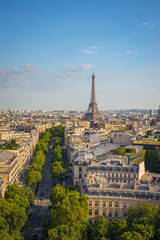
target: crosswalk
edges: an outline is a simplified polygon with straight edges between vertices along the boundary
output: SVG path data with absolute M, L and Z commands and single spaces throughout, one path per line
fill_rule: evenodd
M 48 199 L 39 200 L 41 199 L 35 199 L 34 204 L 36 206 L 50 206 L 51 204 L 50 200 Z

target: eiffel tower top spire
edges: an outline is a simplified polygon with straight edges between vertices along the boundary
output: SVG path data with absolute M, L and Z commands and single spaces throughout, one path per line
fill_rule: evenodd
M 92 79 L 92 84 L 91 97 L 90 102 L 87 113 L 85 114 L 85 118 L 91 120 L 97 119 L 98 118 L 102 118 L 102 116 L 99 111 L 98 108 L 98 106 L 96 102 L 95 86 L 95 76 L 93 72 Z
M 96 99 L 95 90 L 95 76 L 93 72 L 92 79 L 92 87 L 91 96 L 90 103 L 93 103 L 91 102 L 96 103 Z

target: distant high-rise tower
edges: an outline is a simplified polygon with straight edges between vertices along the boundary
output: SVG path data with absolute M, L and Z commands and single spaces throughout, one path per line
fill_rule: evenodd
M 151 109 L 149 111 L 149 117 L 154 117 L 154 111 L 155 110 Z
M 85 114 L 85 118 L 89 120 L 92 120 L 100 118 L 102 119 L 102 115 L 100 113 L 98 109 L 98 106 L 96 102 L 95 86 L 95 76 L 93 73 L 92 78 L 92 85 L 91 98 L 87 113 Z
M 157 111 L 158 118 L 160 118 L 160 106 L 159 104 L 159 109 Z

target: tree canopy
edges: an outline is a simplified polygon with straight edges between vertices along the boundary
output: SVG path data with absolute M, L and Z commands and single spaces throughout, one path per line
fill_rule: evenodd
M 61 177 L 66 175 L 66 168 L 64 168 L 64 166 L 63 162 L 59 162 L 57 161 L 53 163 L 51 167 L 51 173 L 53 178 L 58 179 Z
M 0 239 L 15 240 L 21 240 L 20 233 L 24 227 L 28 218 L 27 213 L 28 208 L 32 205 L 34 201 L 34 197 L 33 193 L 28 189 L 30 188 L 20 188 L 17 184 L 13 184 L 8 186 L 8 190 L 5 193 L 4 199 L 0 199 Z
M 84 195 L 79 193 L 76 191 L 71 191 L 64 188 L 58 184 L 57 185 L 52 191 L 50 197 L 53 207 L 50 212 L 49 224 L 49 228 L 48 235 L 50 240 L 53 239 L 71 239 L 75 240 L 82 239 L 86 239 L 86 231 L 88 220 L 87 222 L 88 214 L 88 200 Z

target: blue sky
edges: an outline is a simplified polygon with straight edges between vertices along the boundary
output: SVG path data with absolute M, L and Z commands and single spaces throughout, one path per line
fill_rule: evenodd
M 77 1 L 73 0 L 0 0 L 0 27 L 1 31 L 0 44 L 0 109 L 6 109 L 10 107 L 17 109 L 35 109 L 58 110 L 62 109 L 75 110 L 87 110 L 90 98 L 91 88 L 91 76 L 94 71 L 96 78 L 96 96 L 98 104 L 100 110 L 137 108 L 156 109 L 160 103 L 160 0 L 154 0 L 86 0 Z

